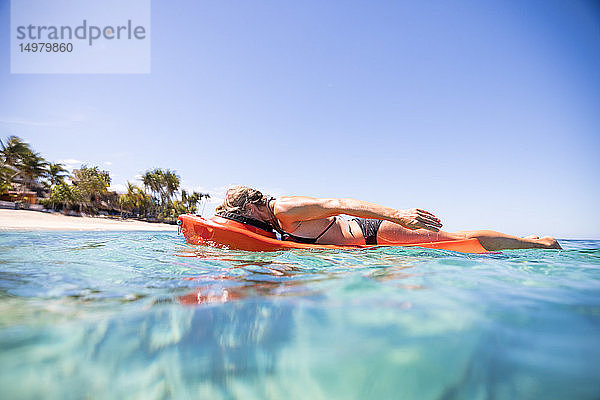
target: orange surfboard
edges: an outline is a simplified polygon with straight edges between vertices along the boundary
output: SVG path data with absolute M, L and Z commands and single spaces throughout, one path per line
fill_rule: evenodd
M 195 245 L 204 245 L 237 250 L 256 251 L 276 251 L 288 249 L 352 249 L 369 248 L 379 246 L 405 246 L 447 250 L 465 253 L 487 253 L 477 239 L 454 240 L 422 243 L 396 243 L 381 245 L 332 245 L 308 244 L 278 240 L 275 235 L 255 227 L 217 216 L 207 219 L 189 214 L 185 214 L 178 217 L 178 223 L 187 243 Z

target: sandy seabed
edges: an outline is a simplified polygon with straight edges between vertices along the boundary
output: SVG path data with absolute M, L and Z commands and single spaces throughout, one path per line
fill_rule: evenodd
M 82 217 L 66 216 L 59 213 L 46 213 L 37 211 L 19 210 L 0 209 L 0 231 L 13 230 L 50 230 L 73 231 L 176 231 L 178 226 L 160 223 L 153 223 L 131 220 L 120 220 L 98 217 Z

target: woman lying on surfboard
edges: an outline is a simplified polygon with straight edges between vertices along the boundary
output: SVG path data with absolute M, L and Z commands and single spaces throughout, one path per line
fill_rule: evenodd
M 262 224 L 273 229 L 281 235 L 282 239 L 311 244 L 331 244 L 342 245 L 403 243 L 407 244 L 476 238 L 487 251 L 495 251 L 506 249 L 527 249 L 532 248 L 557 249 L 561 248 L 556 239 L 549 236 L 544 237 L 530 236 L 522 238 L 488 230 L 449 232 L 440 231 L 442 224 L 438 218 L 429 212 L 421 209 L 398 210 L 371 203 L 353 199 L 317 198 L 298 196 L 288 196 L 277 198 L 267 197 L 257 190 L 243 186 L 234 186 L 228 190 L 223 204 L 217 207 L 216 214 L 227 218 L 236 219 L 242 218 L 251 223 Z M 355 217 L 350 219 L 340 218 L 341 214 Z

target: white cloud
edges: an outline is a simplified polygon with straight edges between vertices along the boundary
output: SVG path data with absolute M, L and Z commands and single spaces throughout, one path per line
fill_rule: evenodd
M 118 193 L 125 193 L 127 192 L 127 188 L 126 185 L 122 184 L 115 184 L 110 186 L 109 186 L 108 190 L 111 191 L 115 191 Z
M 56 127 L 63 128 L 71 126 L 77 123 L 83 122 L 87 118 L 82 114 L 72 114 L 72 115 L 51 119 L 41 120 L 37 120 L 15 117 L 17 118 L 0 118 L 0 124 L 13 125 L 25 126 L 40 127 Z
M 73 169 L 80 168 L 80 167 L 83 163 L 84 162 L 76 159 L 65 159 L 63 160 L 59 160 L 58 163 L 63 164 L 67 170 L 68 170 L 72 171 Z
M 57 161 L 60 163 L 67 164 L 82 164 L 83 162 L 79 160 L 73 159 L 63 159 L 65 160 L 61 160 Z
M 108 166 L 111 166 L 113 163 L 109 161 L 105 161 L 104 164 Z

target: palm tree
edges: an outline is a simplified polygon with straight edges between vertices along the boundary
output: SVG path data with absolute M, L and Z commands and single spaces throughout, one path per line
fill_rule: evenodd
M 204 199 L 210 198 L 210 194 L 206 193 L 201 193 L 194 191 L 190 195 L 186 190 L 182 190 L 181 193 L 182 203 L 184 204 L 186 213 L 196 213 L 197 209 L 197 204 Z
M 199 201 L 202 202 L 203 200 L 207 200 L 211 198 L 211 195 L 208 193 L 199 193 Z M 204 208 L 206 204 L 206 202 L 201 203 L 203 204 L 201 215 L 202 214 L 204 213 Z
M 163 185 L 166 196 L 168 202 L 170 202 L 173 196 L 179 188 L 180 184 L 180 178 L 175 172 L 170 170 L 165 170 L 167 171 L 163 171 Z
M 21 160 L 18 166 L 24 178 L 22 186 L 22 200 L 24 199 L 25 193 L 28 188 L 39 178 L 45 175 L 47 171 L 46 168 L 48 164 L 45 160 L 39 153 L 35 153 L 31 151 L 24 155 Z
M 142 176 L 142 181 L 146 190 L 150 189 L 151 192 L 158 201 L 160 205 L 160 210 L 163 215 L 168 215 L 167 210 L 172 201 L 173 195 L 177 192 L 180 185 L 180 178 L 175 172 L 168 169 L 164 170 L 156 167 L 154 170 L 148 171 Z
M 4 160 L 0 159 L 0 195 L 7 193 L 11 186 L 10 183 L 10 179 L 11 171 L 7 166 Z
M 63 164 L 57 163 L 49 163 L 47 167 L 47 176 L 50 182 L 50 188 L 51 192 L 58 184 L 64 183 L 64 178 L 68 176 L 68 171 L 65 169 Z M 52 209 L 54 209 L 55 204 L 53 199 L 51 196 L 52 200 Z
M 119 200 L 119 204 L 124 210 L 128 212 L 137 214 L 138 217 L 142 215 L 147 216 L 150 210 L 153 203 L 151 197 L 145 193 L 142 189 L 135 185 L 127 181 L 127 193 L 120 195 Z
M 144 191 L 147 195 L 148 191 L 154 196 L 151 196 L 151 198 L 156 198 L 159 192 L 159 179 L 155 171 L 147 171 L 142 177 L 142 181 L 145 189 Z M 151 214 L 154 214 L 154 201 L 149 210 Z
M 88 167 L 84 165 L 79 169 L 74 170 L 72 179 L 75 193 L 78 193 L 78 198 L 81 202 L 79 205 L 80 212 L 83 206 L 86 210 L 94 212 L 96 211 L 95 205 L 108 193 L 107 189 L 110 185 L 111 179 L 109 173 L 106 171 L 100 170 L 97 166 L 93 167 Z
M 148 192 L 149 189 L 151 193 L 155 193 L 156 189 L 156 178 L 154 172 L 155 171 L 146 171 L 142 177 L 142 181 L 145 189 L 145 192 Z
M 127 193 L 119 195 L 119 206 L 121 210 L 121 217 L 123 217 L 123 211 L 124 209 L 129 212 L 133 211 L 135 207 L 135 194 L 134 185 L 127 181 Z
M 13 179 L 21 173 L 20 165 L 22 160 L 32 153 L 30 146 L 17 136 L 9 136 L 3 143 L 0 139 L 0 159 L 2 162 L 2 174 L 3 186 L 5 186 L 5 190 L 8 191 L 12 185 Z
M 19 162 L 32 151 L 29 145 L 17 136 L 9 136 L 5 143 L 0 140 L 1 153 L 4 163 L 17 167 Z
M 54 203 L 58 203 L 62 205 L 64 209 L 64 212 L 72 205 L 77 203 L 81 201 L 79 192 L 76 187 L 71 186 L 65 183 L 66 182 L 61 182 L 52 189 L 51 196 L 54 208 Z
M 52 187 L 64 181 L 64 180 L 68 175 L 68 170 L 64 168 L 64 165 L 60 163 L 49 163 L 47 167 L 47 175 L 49 180 Z

